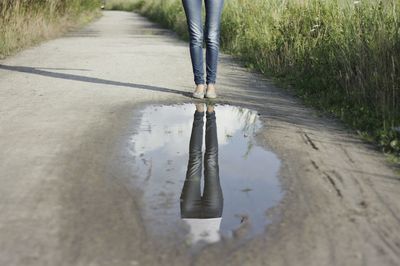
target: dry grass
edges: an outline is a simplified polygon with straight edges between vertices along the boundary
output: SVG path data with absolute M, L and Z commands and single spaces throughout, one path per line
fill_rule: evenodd
M 0 59 L 25 47 L 33 45 L 40 41 L 58 36 L 75 27 L 86 23 L 99 14 L 98 9 L 100 5 L 99 1 L 95 0 L 43 0 L 39 1 L 35 0 L 2 0 L 0 3 Z

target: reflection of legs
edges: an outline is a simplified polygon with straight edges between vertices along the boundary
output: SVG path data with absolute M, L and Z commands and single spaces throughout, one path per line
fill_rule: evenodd
M 211 112 L 207 111 L 206 116 L 207 120 L 206 125 L 206 149 L 204 157 L 204 174 L 205 178 L 204 185 L 204 191 L 202 200 L 203 202 L 203 218 L 213 218 L 222 216 L 223 203 L 223 199 L 222 190 L 220 184 L 219 176 L 218 153 L 218 145 L 217 132 L 215 112 L 213 111 Z
M 189 155 L 189 159 L 185 182 L 182 190 L 181 197 L 181 218 L 200 218 L 201 214 L 201 198 L 200 185 L 202 165 L 202 150 L 204 118 L 204 112 L 195 111 L 194 118 L 190 142 Z

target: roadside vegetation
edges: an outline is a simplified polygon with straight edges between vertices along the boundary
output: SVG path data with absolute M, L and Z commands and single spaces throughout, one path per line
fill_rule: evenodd
M 366 139 L 376 143 L 385 152 L 394 156 L 395 161 L 400 155 L 400 0 L 290 0 L 230 0 L 225 2 L 222 18 L 221 37 L 221 50 L 238 57 L 250 68 L 255 68 L 270 77 L 274 77 L 280 84 L 291 88 L 305 103 L 315 107 L 322 111 L 332 114 L 344 121 Z M 134 9 L 153 20 L 179 33 L 184 39 L 188 39 L 185 14 L 180 0 L 108 0 L 109 9 Z
M 105 3 L 105 9 L 108 10 L 114 10 L 133 11 L 137 6 L 137 0 L 106 0 Z
M 45 39 L 55 37 L 74 27 L 88 22 L 92 19 L 100 14 L 99 10 L 100 6 L 100 0 L 0 0 L 0 59 L 8 55 L 25 47 L 33 45 Z

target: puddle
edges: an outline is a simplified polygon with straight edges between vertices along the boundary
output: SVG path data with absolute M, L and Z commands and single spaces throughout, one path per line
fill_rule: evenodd
M 131 182 L 136 187 L 143 191 L 143 218 L 146 224 L 148 233 L 154 236 L 177 234 L 185 237 L 188 242 L 194 245 L 216 242 L 224 238 L 236 238 L 239 234 L 241 239 L 248 239 L 264 231 L 266 225 L 270 222 L 266 215 L 266 210 L 278 203 L 282 196 L 280 185 L 277 175 L 281 163 L 275 154 L 258 144 L 256 140 L 257 131 L 262 127 L 256 111 L 234 106 L 224 105 L 214 105 L 214 117 L 195 112 L 196 108 L 194 103 L 180 105 L 164 106 L 148 106 L 141 111 L 141 119 L 136 128 L 136 134 L 131 136 L 129 151 L 134 160 L 132 169 L 136 176 Z M 206 191 L 200 199 L 200 187 Z M 199 164 L 199 158 L 205 158 L 205 152 L 207 158 Z

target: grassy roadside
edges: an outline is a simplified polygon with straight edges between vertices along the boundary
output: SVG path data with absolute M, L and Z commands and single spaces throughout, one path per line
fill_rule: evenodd
M 89 22 L 100 15 L 99 9 L 100 5 L 100 0 L 43 0 L 39 1 L 31 0 L 2 0 L 0 3 L 0 59 L 8 56 L 22 49 L 36 44 L 41 41 L 59 36 L 66 32 Z
M 140 2 L 136 0 L 106 0 L 105 9 L 108 10 L 116 10 L 129 11 L 133 11 L 138 8 L 138 6 L 142 5 L 145 2 Z
M 376 143 L 384 153 L 389 153 L 394 161 L 399 161 L 400 149 L 400 0 L 366 0 L 362 1 L 344 0 L 294 0 L 290 1 L 278 0 L 231 0 L 225 2 L 222 20 L 221 35 L 221 50 L 240 58 L 248 67 L 256 69 L 268 76 L 278 80 L 280 84 L 293 88 L 296 93 L 307 104 L 327 113 L 334 115 L 356 130 L 364 139 Z M 188 38 L 185 15 L 180 0 L 108 0 L 106 9 L 134 10 L 175 31 L 184 39 Z

